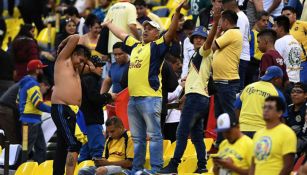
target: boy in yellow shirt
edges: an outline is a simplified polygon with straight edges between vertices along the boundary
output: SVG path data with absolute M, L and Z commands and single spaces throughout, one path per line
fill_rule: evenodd
M 250 175 L 289 175 L 293 167 L 296 148 L 297 142 L 295 134 L 292 129 L 287 126 L 280 121 L 281 117 L 285 109 L 285 105 L 283 101 L 280 97 L 274 96 L 269 96 L 265 101 L 263 109 L 263 117 L 266 123 L 266 127 L 256 132 L 253 139 L 254 143 L 252 163 L 250 170 Z

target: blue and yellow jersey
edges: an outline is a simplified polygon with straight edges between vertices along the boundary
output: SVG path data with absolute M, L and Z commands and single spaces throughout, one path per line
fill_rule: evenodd
M 37 123 L 41 121 L 41 117 L 42 111 L 45 112 L 49 112 L 50 114 L 50 107 L 44 104 L 43 101 L 42 94 L 40 90 L 39 84 L 34 77 L 30 76 L 25 76 L 20 82 L 20 87 L 17 99 L 17 102 L 19 107 L 19 111 L 21 116 L 20 119 L 22 122 L 29 123 Z
M 162 97 L 161 82 L 161 69 L 165 54 L 168 50 L 168 45 L 166 44 L 163 36 L 159 39 L 155 41 L 145 44 L 137 40 L 130 36 L 128 36 L 124 42 L 124 50 L 131 55 L 129 68 L 128 75 L 128 88 L 130 96 L 137 97 L 144 97 L 148 96 L 153 97 Z
M 263 53 L 259 50 L 257 40 L 257 36 L 259 32 L 256 30 L 254 29 L 250 31 L 250 42 L 249 40 L 250 45 L 250 49 L 251 61 L 253 60 L 260 61 L 263 55 Z
M 240 130 L 243 131 L 257 131 L 265 127 L 265 122 L 263 118 L 263 108 L 265 101 L 266 98 L 270 96 L 278 96 L 282 98 L 286 104 L 285 98 L 281 91 L 276 88 L 272 83 L 263 81 L 259 81 L 251 84 L 246 87 L 245 87 L 240 96 L 237 100 L 236 103 L 236 108 L 240 108 L 241 110 L 239 120 L 240 126 Z M 285 117 L 287 116 L 287 112 L 286 112 L 282 115 Z
M 290 32 L 291 35 L 298 41 L 302 48 L 303 52 L 301 58 L 301 62 L 306 61 L 307 55 L 307 22 L 305 21 L 301 21 L 297 20 L 292 26 Z

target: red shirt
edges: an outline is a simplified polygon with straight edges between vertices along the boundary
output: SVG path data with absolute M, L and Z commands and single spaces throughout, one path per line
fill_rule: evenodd
M 267 68 L 271 66 L 277 66 L 281 68 L 283 72 L 283 81 L 285 81 L 289 80 L 286 70 L 286 66 L 282 57 L 276 50 L 270 50 L 265 53 L 264 54 L 261 59 L 260 64 L 260 77 L 264 75 L 266 71 Z

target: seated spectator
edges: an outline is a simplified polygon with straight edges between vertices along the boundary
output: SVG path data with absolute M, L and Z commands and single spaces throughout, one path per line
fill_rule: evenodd
M 79 12 L 78 11 L 75 7 L 71 6 L 69 6 L 64 12 L 64 14 L 66 18 L 66 19 L 70 19 L 74 21 L 77 26 L 77 33 L 81 35 L 85 34 L 86 33 L 85 28 L 85 20 L 84 18 L 79 16 Z
M 251 163 L 252 152 L 250 150 L 253 146 L 253 141 L 249 137 L 244 135 L 240 130 L 239 124 L 234 116 L 230 117 L 226 112 L 218 117 L 217 122 L 217 132 L 222 132 L 225 139 L 219 146 L 219 150 L 216 157 L 213 157 L 214 166 L 213 170 L 215 175 L 222 174 L 235 174 L 233 173 L 242 174 L 248 174 Z
M 265 127 L 265 122 L 262 116 L 263 114 L 263 107 L 265 100 L 268 96 L 279 96 L 285 100 L 285 98 L 283 94 L 278 88 L 282 86 L 282 82 L 283 72 L 279 67 L 275 66 L 271 66 L 266 70 L 266 74 L 260 78 L 260 81 L 253 83 L 249 85 L 244 88 L 241 94 L 237 99 L 235 105 L 237 109 L 236 112 L 239 119 L 240 124 L 240 128 L 243 133 L 252 138 L 255 132 Z M 286 114 L 283 115 L 286 116 Z
M 307 86 L 304 84 L 300 83 L 296 83 L 293 88 L 291 92 L 291 97 L 293 104 L 289 105 L 288 108 L 288 115 L 285 120 L 286 124 L 293 129 L 293 130 L 296 134 L 298 140 L 297 151 L 298 156 L 307 151 L 306 149 L 307 147 L 307 130 L 306 132 L 307 126 L 307 119 L 305 118 L 306 110 L 307 90 Z
M 257 35 L 258 43 L 258 47 L 260 51 L 264 53 L 261 59 L 260 64 L 260 76 L 263 76 L 265 73 L 268 67 L 273 66 L 277 66 L 281 68 L 283 72 L 283 81 L 286 82 L 289 80 L 286 69 L 286 66 L 282 57 L 275 49 L 274 45 L 277 38 L 277 33 L 274 31 L 270 29 L 266 29 L 262 31 Z
M 79 170 L 78 175 L 94 175 L 92 174 L 101 175 L 107 175 L 121 173 L 123 169 L 130 169 L 132 166 L 132 161 L 134 156 L 133 147 L 133 142 L 131 136 L 127 134 L 127 131 L 125 131 L 122 121 L 117 117 L 112 117 L 106 121 L 107 133 L 108 136 L 102 158 L 94 158 L 95 166 L 86 167 Z
M 129 64 L 129 59 L 128 54 L 123 51 L 122 48 L 123 43 L 122 42 L 118 42 L 113 45 L 113 52 L 116 62 L 114 63 L 112 63 L 111 67 L 107 76 L 104 80 L 101 89 L 101 93 L 105 93 L 109 91 L 112 85 L 112 92 L 114 93 L 118 93 L 122 91 L 123 89 L 120 84 L 122 79 L 122 77 L 125 72 L 128 68 Z

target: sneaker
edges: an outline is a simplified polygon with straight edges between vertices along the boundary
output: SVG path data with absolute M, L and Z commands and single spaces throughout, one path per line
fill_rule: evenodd
M 177 166 L 174 162 L 170 161 L 170 163 L 165 167 L 161 169 L 158 173 L 159 174 L 176 174 L 178 173 L 177 169 L 178 167 L 178 163 Z
M 141 174 L 142 175 L 154 175 L 158 173 L 155 171 L 150 170 L 146 169 L 144 169 Z
M 198 174 L 207 173 L 209 171 L 205 168 L 197 168 L 197 169 L 194 173 Z
M 131 170 L 124 169 L 123 171 L 122 169 L 122 174 L 127 175 L 132 175 L 132 174 Z

